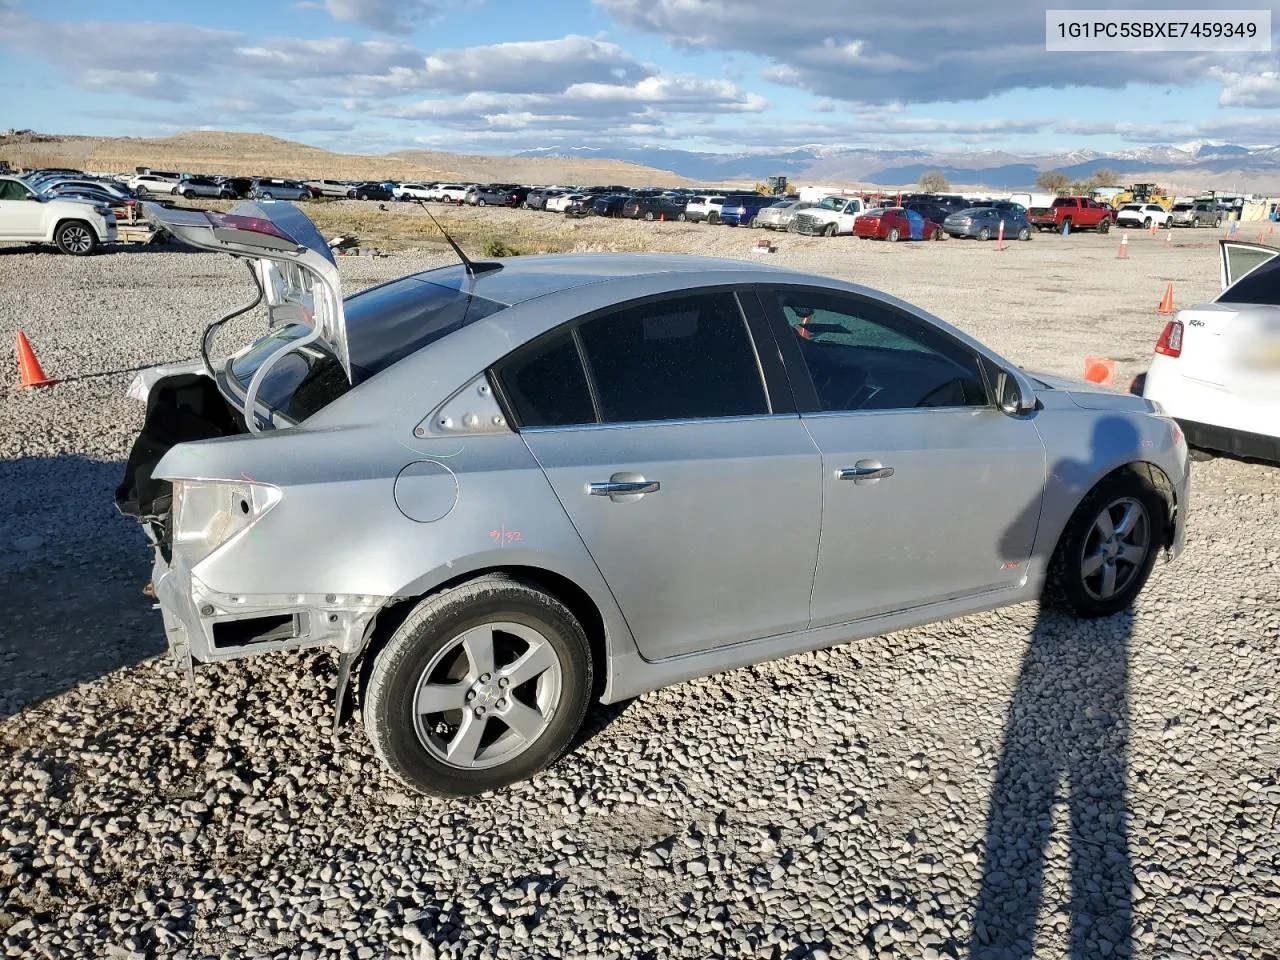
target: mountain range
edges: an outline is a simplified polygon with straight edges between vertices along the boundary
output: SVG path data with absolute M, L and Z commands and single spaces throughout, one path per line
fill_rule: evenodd
M 1112 152 L 1085 150 L 1030 156 L 1001 151 L 941 152 L 919 149 L 858 149 L 812 145 L 773 152 L 709 153 L 658 147 L 545 147 L 524 151 L 516 156 L 534 158 L 563 157 L 612 159 L 673 172 L 683 177 L 704 182 L 758 180 L 770 175 L 784 175 L 795 181 L 855 182 L 888 186 L 913 185 L 925 171 L 941 170 L 954 187 L 981 187 L 1020 190 L 1032 190 L 1038 174 L 1054 169 L 1077 179 L 1089 179 L 1099 168 L 1113 170 L 1125 183 L 1135 180 L 1155 181 L 1174 191 L 1209 189 L 1280 193 L 1280 146 L 1246 146 L 1215 141 L 1194 141 L 1175 145 L 1156 145 Z

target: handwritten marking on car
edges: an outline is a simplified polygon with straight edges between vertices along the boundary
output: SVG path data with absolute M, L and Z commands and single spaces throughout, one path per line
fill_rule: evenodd
M 522 533 L 519 531 L 507 531 L 504 525 L 499 528 L 496 528 L 489 531 L 489 537 L 496 542 L 503 548 L 509 543 L 516 542 L 522 542 Z

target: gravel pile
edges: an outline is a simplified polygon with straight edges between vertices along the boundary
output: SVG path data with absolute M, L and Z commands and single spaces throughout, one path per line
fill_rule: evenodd
M 376 762 L 357 721 L 328 736 L 335 659 L 327 653 L 285 655 L 198 670 L 194 693 L 162 655 L 160 620 L 140 592 L 149 564 L 141 535 L 109 502 L 141 410 L 123 395 L 130 372 L 0 398 L 0 604 L 7 614 L 0 653 L 0 956 L 79 958 L 853 957 L 1275 958 L 1280 955 L 1280 657 L 1280 470 L 1223 460 L 1196 465 L 1187 552 L 1176 565 L 1159 565 L 1133 614 L 1085 624 L 1044 614 L 1032 604 L 872 639 L 685 684 L 593 713 L 578 749 L 536 780 L 472 802 L 444 802 L 408 794 Z M 1078 376 L 1084 353 L 1114 356 L 1126 376 L 1140 371 L 1160 325 L 1153 311 L 1168 274 L 1184 304 L 1213 294 L 1213 249 L 1132 251 L 1161 264 L 1132 271 L 1120 286 L 1111 239 L 1036 240 L 998 258 L 974 244 L 791 243 L 784 237 L 776 261 L 867 281 L 939 312 L 1030 367 Z M 119 253 L 84 259 L 21 252 L 0 254 L 0 334 L 26 330 L 51 376 L 70 378 L 190 355 L 205 322 L 246 292 L 232 262 L 197 253 Z M 351 290 L 429 264 L 421 257 L 343 260 Z M 754 234 L 720 229 L 714 242 L 750 244 Z

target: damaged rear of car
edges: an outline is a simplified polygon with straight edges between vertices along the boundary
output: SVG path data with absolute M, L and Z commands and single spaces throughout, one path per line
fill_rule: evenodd
M 389 602 L 376 576 L 290 576 L 308 534 L 325 521 L 325 511 L 343 511 L 344 481 L 366 479 L 373 464 L 359 461 L 359 448 L 369 440 L 356 428 L 346 438 L 351 470 L 323 462 L 333 455 L 294 428 L 387 367 L 453 329 L 502 308 L 466 294 L 460 282 L 431 283 L 410 276 L 363 291 L 344 304 L 339 273 L 330 247 L 308 218 L 287 202 L 250 202 L 227 213 L 146 206 L 146 215 L 160 228 L 198 249 L 226 253 L 245 263 L 256 296 L 246 304 L 209 324 L 202 339 L 200 360 L 147 370 L 134 381 L 129 394 L 146 402 L 145 424 L 133 447 L 116 498 L 118 509 L 141 523 L 156 551 L 151 588 L 161 609 L 170 650 L 190 674 L 193 664 L 279 650 L 328 645 L 349 656 L 361 650 L 374 616 Z M 225 358 L 213 359 L 215 337 L 228 320 L 265 307 L 268 328 L 259 338 Z M 255 536 L 268 517 L 273 525 L 269 537 Z M 349 342 L 349 327 L 358 331 L 355 357 Z

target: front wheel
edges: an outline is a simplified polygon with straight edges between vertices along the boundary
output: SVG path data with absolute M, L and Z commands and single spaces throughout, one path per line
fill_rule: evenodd
M 712 225 L 718 224 L 720 218 L 718 212 L 713 211 L 708 214 L 707 218 L 707 222 Z
M 1020 241 L 1029 241 L 1031 238 L 1030 230 L 1026 227 L 1022 227 L 1019 231 L 1016 238 Z
M 655 219 L 654 215 L 652 211 L 646 211 L 643 218 L 646 221 L 651 222 Z
M 55 242 L 60 251 L 66 254 L 80 256 L 92 254 L 98 245 L 97 237 L 90 225 L 82 221 L 74 220 L 61 224 L 55 234 Z
M 980 230 L 976 238 L 981 241 L 989 241 L 991 236 L 991 232 L 989 228 L 983 226 Z
M 827 225 L 824 229 L 822 235 L 826 237 L 835 237 L 838 232 L 838 228 L 836 224 L 832 223 Z
M 1159 548 L 1166 504 L 1144 474 L 1128 470 L 1109 475 L 1084 498 L 1066 525 L 1051 560 L 1043 598 L 1054 607 L 1077 616 L 1089 618 L 1112 615 L 1130 606 L 1147 580 Z
M 478 199 L 476 203 L 477 206 L 482 206 L 482 207 L 487 205 L 487 201 L 483 199 Z
M 890 242 L 898 242 L 900 238 L 900 231 L 897 227 L 889 229 L 886 239 Z
M 1222 222 L 1220 218 L 1219 219 L 1215 219 L 1214 224 L 1215 229 L 1220 227 Z
M 1097 229 L 1100 234 L 1107 234 L 1110 229 L 1111 223 L 1110 219 L 1104 219 L 1099 222 Z
M 682 222 L 687 222 L 688 218 L 685 212 L 680 212 L 677 216 L 677 221 Z
M 1197 228 L 1200 226 L 1200 222 L 1198 218 L 1193 218 L 1191 224 L 1192 228 Z
M 369 665 L 363 711 L 365 728 L 376 753 L 406 784 L 422 792 L 452 797 L 474 796 L 532 776 L 562 755 L 583 721 L 592 688 L 592 665 L 587 638 L 577 619 L 559 600 L 535 586 L 506 576 L 492 574 L 423 599 Z

